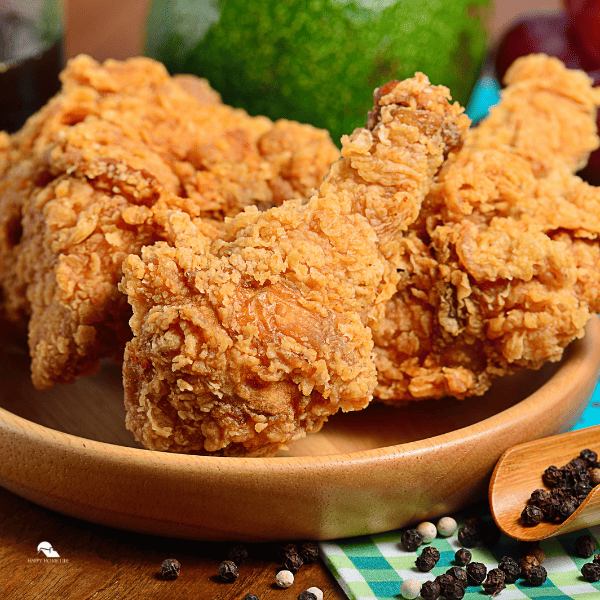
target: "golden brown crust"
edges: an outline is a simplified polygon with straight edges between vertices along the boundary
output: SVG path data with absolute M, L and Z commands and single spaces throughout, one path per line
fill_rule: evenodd
M 293 200 L 263 213 L 248 208 L 225 224 L 222 239 L 212 240 L 202 235 L 186 215 L 166 210 L 160 217 L 175 245 L 158 243 L 125 260 L 122 287 L 134 309 L 131 324 L 134 336 L 125 353 L 124 376 L 127 425 L 147 447 L 163 450 L 232 455 L 269 455 L 291 441 L 319 429 L 325 420 L 337 411 L 363 409 L 371 399 L 376 382 L 370 324 L 378 319 L 397 282 L 394 254 L 384 232 L 405 229 L 417 213 L 447 150 L 449 136 L 457 146 L 468 123 L 460 108 L 449 105 L 445 88 L 432 87 L 423 75 L 393 86 L 387 98 L 404 102 L 401 106 L 392 101 L 371 118 L 373 129 L 359 129 L 343 140 L 342 159 L 334 164 L 318 193 L 305 204 Z M 412 95 L 424 98 L 413 104 Z
M 320 183 L 329 165 L 340 155 L 326 134 L 312 127 L 289 122 L 274 123 L 263 117 L 249 117 L 244 111 L 224 106 L 206 82 L 189 77 L 171 78 L 160 63 L 144 58 L 99 63 L 82 55 L 70 61 L 61 76 L 64 88 L 17 133 L 0 138 L 0 279 L 5 297 L 4 313 L 13 320 L 30 317 L 30 343 L 33 381 L 40 389 L 72 381 L 75 375 L 89 372 L 99 356 L 121 352 L 127 333 L 128 306 L 117 290 L 123 258 L 165 235 L 154 216 L 155 209 L 167 206 L 188 212 L 194 219 L 206 219 L 214 225 L 201 226 L 211 235 L 219 235 L 218 223 L 253 204 L 265 208 L 281 202 L 282 187 L 291 197 L 306 198 Z M 275 134 L 280 142 L 263 153 L 264 140 Z
M 385 317 L 374 329 L 379 384 L 375 394 L 390 403 L 451 395 L 460 398 L 485 392 L 494 378 L 522 368 L 537 368 L 546 362 L 559 360 L 567 344 L 583 335 L 584 325 L 600 305 L 600 191 L 572 174 L 599 143 L 595 130 L 595 111 L 600 98 L 584 73 L 569 71 L 553 58 L 533 56 L 517 61 L 507 76 L 509 84 L 499 105 L 493 109 L 489 118 L 468 134 L 464 147 L 446 161 L 413 226 L 403 235 L 404 259 L 398 291 L 386 307 Z

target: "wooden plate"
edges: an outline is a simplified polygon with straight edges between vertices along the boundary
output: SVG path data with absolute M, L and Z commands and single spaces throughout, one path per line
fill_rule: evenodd
M 139 448 L 125 428 L 119 367 L 107 364 L 97 376 L 45 392 L 35 392 L 29 381 L 27 348 L 14 331 L 0 335 L 1 356 L 0 431 L 0 484 L 27 499 L 63 513 L 105 525 L 147 533 L 208 540 L 236 539 L 250 541 L 334 538 L 385 531 L 453 512 L 485 496 L 490 475 L 500 454 L 513 445 L 567 430 L 577 419 L 592 394 L 600 367 L 600 324 L 596 316 L 588 324 L 586 337 L 570 345 L 561 363 L 499 380 L 486 396 L 465 400 L 424 401 L 397 408 L 376 404 L 361 412 L 336 415 L 319 433 L 295 443 L 275 458 L 228 458 L 191 456 L 152 452 Z

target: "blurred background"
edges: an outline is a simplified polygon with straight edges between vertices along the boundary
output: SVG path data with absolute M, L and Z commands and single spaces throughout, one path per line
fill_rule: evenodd
M 111 57 L 121 59 L 139 54 L 143 51 L 144 25 L 150 1 L 142 0 L 66 0 L 65 11 L 67 25 L 66 38 L 66 56 L 71 57 L 81 53 L 86 53 L 99 60 Z M 563 4 L 558 0 L 497 0 L 495 4 L 495 12 L 492 16 L 489 25 L 491 35 L 496 38 L 505 27 L 519 15 L 525 12 L 550 11 L 559 11 Z

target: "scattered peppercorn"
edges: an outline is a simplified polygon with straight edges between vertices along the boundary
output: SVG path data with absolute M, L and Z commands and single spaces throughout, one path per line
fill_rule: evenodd
M 218 568 L 218 573 L 222 580 L 226 582 L 230 583 L 236 580 L 239 575 L 238 570 L 236 564 L 232 561 L 223 561 Z
M 248 558 L 248 554 L 247 550 L 244 545 L 240 544 L 235 544 L 228 552 L 228 556 L 229 560 L 233 561 L 236 565 L 240 565 L 242 562 Z
M 447 537 L 451 536 L 455 533 L 457 528 L 457 524 L 456 520 L 451 517 L 443 517 L 438 521 L 437 526 L 438 533 L 443 537 Z
M 463 524 L 458 530 L 458 540 L 462 546 L 469 548 L 473 548 L 479 543 L 480 539 L 478 529 L 473 525 L 467 524 Z
M 585 563 L 581 568 L 581 573 L 583 577 L 586 581 L 592 583 L 600 581 L 600 564 L 593 562 L 589 563 Z
M 299 554 L 295 553 L 289 553 L 283 561 L 282 566 L 284 570 L 287 570 L 294 574 L 298 572 L 304 563 L 302 558 Z
M 455 580 L 447 585 L 445 589 L 444 594 L 446 600 L 460 600 L 464 597 L 465 593 L 465 589 L 464 585 L 460 582 Z
M 423 543 L 428 543 L 435 539 L 437 535 L 437 528 L 433 523 L 429 522 L 422 522 L 417 526 L 417 530 L 422 534 L 423 538 Z
M 543 563 L 546 557 L 545 553 L 544 552 L 540 546 L 535 546 L 531 551 L 529 554 L 537 559 L 539 564 Z
M 291 543 L 279 547 L 278 555 L 278 559 L 281 564 L 289 554 L 298 554 L 298 548 L 297 544 Z
M 432 559 L 437 563 L 440 559 L 440 553 L 438 549 L 433 546 L 426 546 L 422 551 L 421 556 L 425 555 L 426 556 Z
M 316 595 L 311 592 L 310 593 L 307 589 L 298 595 L 298 600 L 317 600 L 317 599 Z
M 520 575 L 520 568 L 518 564 L 515 560 L 508 556 L 504 556 L 499 563 L 498 568 L 504 572 L 505 576 L 505 583 L 510 584 L 515 583 Z
M 294 575 L 288 570 L 281 570 L 276 574 L 275 581 L 278 586 L 282 588 L 288 588 L 293 584 L 294 580 Z
M 456 551 L 454 561 L 462 566 L 464 566 L 471 562 L 472 558 L 471 552 L 465 548 L 461 548 Z
M 483 586 L 485 593 L 491 596 L 498 594 L 501 590 L 505 588 L 505 577 L 504 572 L 497 568 L 489 571 L 486 579 L 483 583 Z
M 467 574 L 465 570 L 457 566 L 454 566 L 447 570 L 446 573 L 451 576 L 464 586 L 467 586 Z
M 596 542 L 591 536 L 587 535 L 582 535 L 576 539 L 575 546 L 575 553 L 579 556 L 583 558 L 588 558 L 593 555 L 597 548 Z
M 426 546 L 423 550 L 420 556 L 418 556 L 415 563 L 420 572 L 428 572 L 433 569 L 440 558 L 440 553 L 436 548 L 431 546 Z
M 419 596 L 421 589 L 421 584 L 419 581 L 411 579 L 407 579 L 402 582 L 400 592 L 403 597 L 407 600 L 413 600 Z
M 550 499 L 551 496 L 549 491 L 544 489 L 535 489 L 532 493 L 529 499 L 528 503 L 539 507 L 541 502 L 542 503 Z
M 472 585 L 481 585 L 486 578 L 487 572 L 487 568 L 483 563 L 475 562 L 470 562 L 465 568 L 468 578 L 468 582 Z
M 599 564 L 600 564 L 600 554 L 596 554 L 593 559 L 593 562 Z
M 317 561 L 319 557 L 319 547 L 317 543 L 313 542 L 305 542 L 300 545 L 298 552 L 303 560 L 304 564 L 311 564 Z
M 428 572 L 432 570 L 435 566 L 436 562 L 434 558 L 426 554 L 422 554 L 416 558 L 415 564 L 419 571 L 424 572 Z
M 177 579 L 180 573 L 180 563 L 175 559 L 166 559 L 161 563 L 160 567 L 160 571 L 162 579 L 167 580 L 173 580 Z
M 540 566 L 538 561 L 533 555 L 529 555 L 519 560 L 518 564 L 520 569 L 520 578 L 527 579 L 527 573 L 530 568 L 534 566 Z
M 547 577 L 547 571 L 543 566 L 539 565 L 537 566 L 532 566 L 527 572 L 527 576 L 526 580 L 530 585 L 535 586 L 541 586 L 545 582 Z
M 435 581 L 427 581 L 422 584 L 421 589 L 421 595 L 424 600 L 436 600 L 439 598 L 441 590 L 438 582 L 434 580 Z
M 250 594 L 246 594 L 242 599 L 243 600 L 259 600 L 258 596 L 254 595 L 256 594 L 248 593 Z
M 441 595 L 447 597 L 447 587 L 456 581 L 453 577 L 447 574 L 444 574 L 437 576 L 435 580 L 439 586 Z
M 317 587 L 314 586 L 307 589 L 308 592 L 310 592 L 314 594 L 317 600 L 323 600 L 323 593 L 321 589 Z
M 526 505 L 521 514 L 521 519 L 524 525 L 529 526 L 534 526 L 540 523 L 543 515 L 541 509 L 536 506 L 532 505 Z
M 422 545 L 423 541 L 423 537 L 421 533 L 416 529 L 409 529 L 404 531 L 401 537 L 401 545 L 404 550 L 411 552 L 413 552 Z

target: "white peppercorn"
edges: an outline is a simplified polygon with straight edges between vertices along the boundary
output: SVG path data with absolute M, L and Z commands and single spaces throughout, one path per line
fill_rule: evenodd
M 421 584 L 419 581 L 412 579 L 407 579 L 402 582 L 400 592 L 403 598 L 409 600 L 413 600 L 419 596 L 421 589 Z
M 275 580 L 277 585 L 282 588 L 288 588 L 293 584 L 294 580 L 294 575 L 290 571 L 286 570 L 282 570 L 277 573 Z
M 435 539 L 437 535 L 437 528 L 433 523 L 429 522 L 423 522 L 418 525 L 416 529 L 422 534 L 423 538 L 423 543 L 428 543 Z
M 443 517 L 438 521 L 437 526 L 437 530 L 440 535 L 444 537 L 450 537 L 456 532 L 457 528 L 457 522 L 451 517 Z

